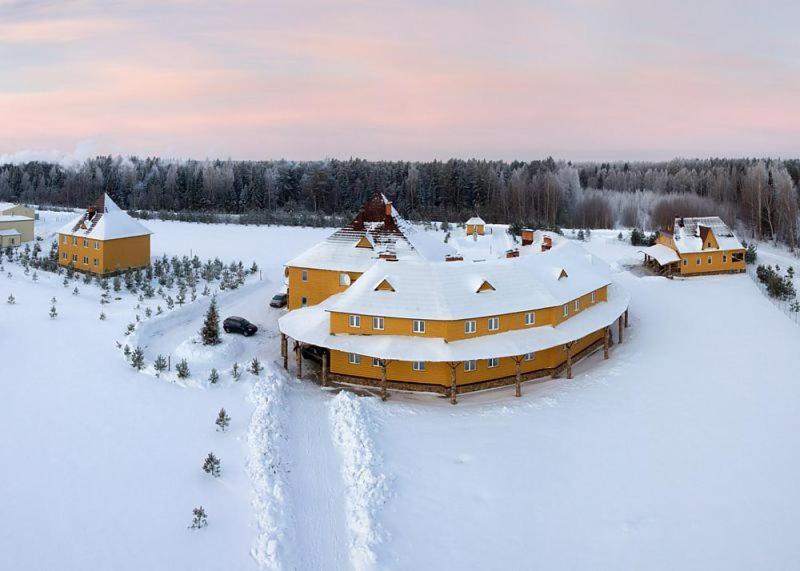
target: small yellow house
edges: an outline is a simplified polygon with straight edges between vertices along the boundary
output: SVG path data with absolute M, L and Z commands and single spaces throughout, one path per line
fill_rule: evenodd
M 103 275 L 112 274 L 132 269 L 147 267 L 150 263 L 150 236 L 152 232 L 119 208 L 107 194 L 104 194 L 78 218 L 58 230 L 58 250 L 59 264 L 64 267 L 71 266 L 80 271 Z
M 7 203 L 0 203 L 0 232 L 5 237 L 0 240 L 0 244 L 16 246 L 34 239 L 34 234 L 35 212 L 33 208 L 19 204 Z
M 676 218 L 673 227 L 659 231 L 655 244 L 640 251 L 645 255 L 645 265 L 652 267 L 661 273 L 672 275 L 690 276 L 727 273 L 738 273 L 746 271 L 745 249 L 729 227 L 717 216 L 711 217 Z
M 484 220 L 476 216 L 469 219 L 465 224 L 466 228 L 466 234 L 469 236 L 476 234 L 479 235 L 485 235 L 485 224 Z
M 21 243 L 21 235 L 19 231 L 15 229 L 7 229 L 5 230 L 0 230 L 0 248 L 13 247 L 18 247 Z

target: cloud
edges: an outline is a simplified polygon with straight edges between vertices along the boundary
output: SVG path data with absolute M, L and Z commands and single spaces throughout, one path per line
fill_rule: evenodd
M 76 146 L 72 152 L 68 153 L 56 150 L 22 150 L 11 153 L 4 154 L 0 154 L 0 165 L 5 164 L 19 164 L 36 161 L 55 163 L 65 166 L 73 166 L 81 163 L 87 159 L 95 155 L 93 142 L 89 141 L 84 141 Z

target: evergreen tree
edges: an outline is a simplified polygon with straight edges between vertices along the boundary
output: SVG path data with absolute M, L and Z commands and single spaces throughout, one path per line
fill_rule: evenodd
M 220 337 L 219 318 L 215 297 L 212 297 L 211 302 L 207 311 L 204 323 L 200 333 L 201 335 L 203 345 L 218 345 L 221 341 Z
M 203 465 L 203 470 L 207 473 L 214 477 L 219 477 L 221 473 L 221 464 L 219 459 L 211 451 L 206 458 Z
M 72 293 L 74 296 L 78 296 L 79 294 L 79 289 L 76 287 L 75 287 Z
M 215 422 L 217 426 L 217 431 L 225 431 L 230 423 L 230 417 L 227 413 L 223 407 L 219 412 L 218 416 Z
M 238 363 L 234 362 L 232 369 L 232 376 L 234 380 L 234 381 L 238 381 L 241 376 L 241 372 Z
M 167 369 L 167 360 L 163 355 L 159 354 L 155 360 L 153 365 L 156 372 L 156 376 L 159 377 L 161 373 Z
M 12 305 L 16 303 L 15 296 L 14 298 L 13 294 L 9 294 L 8 298 L 7 299 L 7 303 L 10 305 Z
M 114 276 L 113 281 L 112 279 L 113 289 L 115 292 L 119 292 L 121 289 L 121 282 L 119 276 Z
M 184 357 L 176 366 L 176 371 L 178 378 L 184 379 L 189 377 L 190 373 L 188 363 Z
M 190 526 L 191 529 L 199 529 L 207 526 L 207 515 L 203 507 L 201 506 L 193 509 L 193 518 L 192 523 Z
M 212 368 L 208 379 L 210 384 L 216 384 L 219 380 L 219 375 L 216 369 L 217 368 Z
M 101 320 L 106 320 L 106 315 L 102 309 L 99 318 Z
M 263 370 L 263 368 L 259 360 L 255 356 L 250 363 L 248 369 L 252 374 L 257 375 Z
M 133 351 L 131 355 L 131 365 L 136 369 L 141 371 L 144 367 L 144 355 L 143 351 L 141 347 L 137 346 Z
M 57 316 L 58 314 L 55 305 L 51 305 L 50 312 L 49 310 L 49 315 L 51 319 L 55 319 Z
M 123 354 L 127 362 L 128 359 L 129 360 L 131 354 L 131 350 L 129 346 L 126 344 L 123 348 Z

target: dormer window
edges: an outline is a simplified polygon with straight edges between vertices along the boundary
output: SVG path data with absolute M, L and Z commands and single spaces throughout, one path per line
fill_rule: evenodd
M 480 293 L 490 291 L 495 291 L 495 288 L 489 282 L 484 280 L 480 286 L 477 291 L 477 293 Z
M 349 327 L 354 328 L 360 328 L 360 315 L 349 315 Z
M 385 291 L 394 292 L 395 290 L 391 283 L 386 279 L 384 279 L 375 287 L 374 291 Z

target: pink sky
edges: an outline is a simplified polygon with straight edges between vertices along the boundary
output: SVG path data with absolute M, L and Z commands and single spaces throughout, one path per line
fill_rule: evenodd
M 275 2 L 245 0 L 231 2 L 148 0 L 125 2 L 0 0 L 0 158 L 102 153 L 152 155 L 176 158 L 319 159 L 324 157 L 421 160 L 472 157 L 528 160 L 550 156 L 568 159 L 658 159 L 679 156 L 800 156 L 800 9 L 796 2 L 660 2 L 624 0 L 544 1 L 346 1 Z

